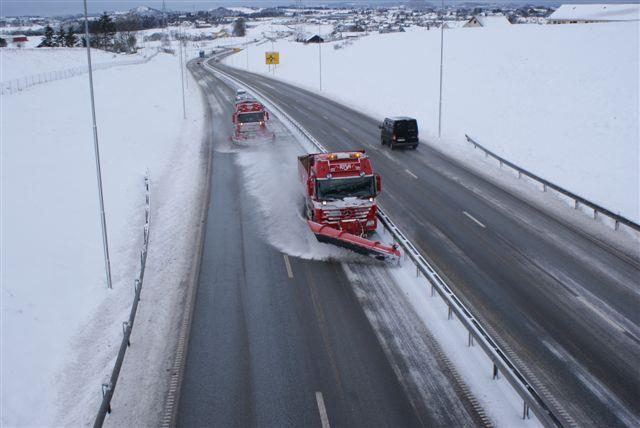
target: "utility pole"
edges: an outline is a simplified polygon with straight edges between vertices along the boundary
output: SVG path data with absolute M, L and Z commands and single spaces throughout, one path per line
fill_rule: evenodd
M 166 30 L 167 26 L 166 19 L 166 9 L 165 0 L 163 0 L 162 5 L 163 26 L 163 32 L 166 40 Z
M 99 200 L 103 245 L 104 261 L 108 288 L 111 289 L 112 285 L 109 253 L 106 222 L 102 183 L 99 148 L 95 108 L 94 92 L 89 34 L 88 21 L 87 0 L 84 0 L 85 30 L 85 37 L 87 53 L 88 69 L 89 82 L 93 131 L 94 151 L 95 158 Z
M 182 38 L 184 41 L 184 54 L 183 59 L 184 63 L 184 67 L 186 67 L 187 62 L 188 50 L 188 41 L 185 36 L 185 34 L 183 30 L 182 24 L 181 23 L 180 29 L 182 34 Z M 187 89 L 188 87 L 188 77 L 184 78 Z
M 443 77 L 443 46 L 444 24 L 444 0 L 442 0 L 441 15 L 441 38 L 440 61 L 440 77 L 439 100 L 438 127 L 438 137 L 441 138 L 442 118 L 442 99 Z
M 186 119 L 185 97 L 184 79 L 183 62 L 183 50 L 181 37 L 181 33 L 179 33 L 179 45 L 180 67 L 181 74 L 182 96 L 182 103 L 183 115 L 183 119 Z
M 321 48 L 322 42 L 320 34 L 321 30 L 321 24 L 319 21 L 318 28 L 318 36 L 319 56 L 319 88 L 321 92 L 322 90 L 322 61 Z

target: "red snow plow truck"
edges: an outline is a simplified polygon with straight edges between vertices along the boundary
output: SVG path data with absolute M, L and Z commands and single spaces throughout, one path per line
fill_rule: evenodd
M 377 223 L 375 198 L 381 192 L 381 179 L 378 174 L 374 174 L 370 160 L 363 151 L 349 152 L 322 153 L 299 156 L 299 173 L 302 183 L 305 187 L 305 211 L 308 225 L 319 241 L 330 243 L 385 261 L 398 262 L 401 257 L 396 245 L 388 246 L 366 239 L 376 231 Z
M 232 116 L 232 121 L 235 128 L 232 140 L 236 142 L 242 142 L 254 140 L 273 140 L 274 134 L 268 130 L 266 124 L 269 118 L 269 115 L 262 103 L 255 100 L 242 97 L 237 97 L 234 112 Z

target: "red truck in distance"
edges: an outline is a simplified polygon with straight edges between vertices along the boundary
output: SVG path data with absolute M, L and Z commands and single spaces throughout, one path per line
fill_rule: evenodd
M 330 243 L 382 260 L 395 262 L 399 261 L 400 253 L 396 245 L 388 246 L 367 239 L 377 228 L 377 213 L 376 196 L 381 192 L 381 177 L 374 173 L 370 160 L 363 151 L 345 152 L 308 154 L 298 157 L 300 179 L 305 188 L 305 211 L 308 225 L 319 241 Z
M 241 142 L 253 140 L 272 140 L 275 136 L 267 128 L 266 124 L 269 119 L 269 115 L 263 104 L 255 100 L 244 97 L 237 97 L 234 112 L 232 116 L 232 121 L 234 125 L 234 132 L 232 140 L 236 142 Z

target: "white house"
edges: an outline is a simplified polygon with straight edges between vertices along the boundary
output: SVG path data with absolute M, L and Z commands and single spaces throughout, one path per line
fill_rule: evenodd
M 463 27 L 504 27 L 512 25 L 504 15 L 495 15 L 493 16 L 473 16 L 468 22 L 463 25 Z
M 563 5 L 551 14 L 547 20 L 549 24 L 584 23 L 605 22 L 630 21 L 640 21 L 640 4 L 569 4 Z

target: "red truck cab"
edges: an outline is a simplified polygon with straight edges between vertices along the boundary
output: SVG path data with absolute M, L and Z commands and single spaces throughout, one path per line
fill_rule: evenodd
M 375 197 L 381 192 L 381 180 L 379 175 L 374 173 L 370 160 L 364 151 L 321 153 L 298 156 L 300 177 L 305 189 L 305 210 L 308 220 L 359 236 L 368 236 L 376 230 L 377 224 L 377 209 Z

